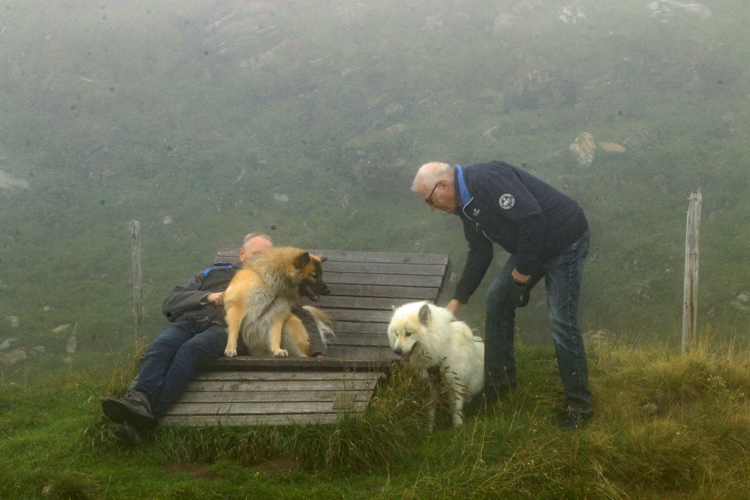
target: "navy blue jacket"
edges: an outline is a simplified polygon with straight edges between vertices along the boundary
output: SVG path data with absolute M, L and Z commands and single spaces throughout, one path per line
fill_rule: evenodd
M 467 261 L 453 297 L 461 303 L 466 303 L 481 281 L 493 257 L 493 242 L 517 257 L 516 268 L 520 274 L 529 275 L 540 271 L 542 263 L 556 255 L 582 237 L 588 226 L 583 210 L 574 200 L 525 171 L 503 162 L 496 161 L 464 167 L 457 166 L 455 170 L 455 186 L 458 205 L 457 213 L 463 222 L 464 233 L 469 245 Z

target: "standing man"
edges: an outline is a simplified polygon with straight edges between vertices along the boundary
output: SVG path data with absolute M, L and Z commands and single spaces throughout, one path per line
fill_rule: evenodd
M 586 423 L 592 415 L 591 392 L 588 385 L 587 361 L 581 333 L 577 323 L 577 310 L 584 263 L 589 250 L 589 228 L 582 209 L 575 201 L 527 172 L 503 162 L 496 161 L 463 167 L 437 162 L 427 163 L 420 168 L 411 188 L 425 200 L 431 211 L 436 208 L 460 217 L 469 246 L 468 258 L 453 298 L 446 307 L 456 316 L 481 282 L 493 257 L 493 244 L 497 243 L 510 254 L 505 265 L 486 293 L 485 366 L 484 404 L 490 403 L 519 386 L 517 379 L 514 352 L 515 308 L 526 306 L 531 288 L 544 277 L 547 294 L 547 309 L 550 328 L 556 350 L 560 375 L 566 395 L 566 409 L 558 417 L 558 426 L 565 429 L 573 429 Z
M 184 391 L 195 370 L 204 364 L 223 356 L 227 341 L 226 323 L 223 302 L 225 291 L 234 275 L 239 268 L 231 265 L 218 265 L 196 274 L 188 284 L 174 288 L 165 299 L 162 305 L 162 312 L 172 324 L 153 341 L 149 345 L 138 374 L 136 385 L 121 398 L 105 397 L 102 401 L 102 409 L 107 418 L 120 425 L 114 433 L 117 437 L 129 444 L 136 445 L 141 441 L 143 433 L 152 429 Z M 261 233 L 250 233 L 244 239 L 239 255 L 242 262 L 253 258 L 273 245 L 270 237 Z M 295 305 L 291 311 L 302 320 L 310 334 L 311 356 L 325 356 L 326 351 L 314 320 L 306 310 Z

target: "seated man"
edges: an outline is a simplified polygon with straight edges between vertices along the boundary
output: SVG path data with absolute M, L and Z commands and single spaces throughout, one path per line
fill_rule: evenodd
M 162 312 L 173 324 L 150 343 L 141 365 L 135 386 L 121 398 L 107 397 L 102 400 L 102 408 L 105 416 L 115 423 L 121 424 L 115 432 L 117 437 L 132 445 L 136 445 L 141 440 L 143 432 L 152 429 L 184 391 L 195 370 L 205 363 L 223 356 L 227 341 L 226 327 L 223 300 L 225 291 L 238 268 L 231 265 L 219 265 L 200 272 L 186 285 L 175 287 L 162 303 Z M 241 261 L 251 259 L 272 245 L 271 237 L 260 233 L 250 233 L 244 239 L 239 255 Z M 314 320 L 309 312 L 296 305 L 292 312 L 301 319 L 310 333 L 311 356 L 325 356 L 326 352 Z

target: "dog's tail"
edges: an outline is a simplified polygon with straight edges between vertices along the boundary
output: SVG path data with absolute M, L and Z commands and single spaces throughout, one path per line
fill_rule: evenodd
M 333 321 L 330 316 L 321 309 L 308 305 L 302 307 L 311 314 L 319 331 L 323 345 L 327 346 L 329 341 L 329 337 L 335 337 L 335 334 L 332 329 Z

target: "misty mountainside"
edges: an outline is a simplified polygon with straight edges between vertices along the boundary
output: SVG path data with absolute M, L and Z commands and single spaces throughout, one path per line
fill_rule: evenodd
M 210 264 L 218 246 L 237 244 L 250 230 L 270 233 L 278 245 L 351 250 L 448 253 L 460 274 L 467 248 L 457 217 L 429 212 L 409 187 L 418 166 L 433 159 L 463 165 L 499 159 L 520 166 L 576 199 L 586 212 L 593 234 L 581 300 L 581 323 L 585 332 L 629 342 L 678 341 L 681 320 L 686 208 L 691 191 L 703 192 L 698 326 L 704 334 L 744 342 L 750 327 L 750 141 L 750 12 L 742 0 L 675 1 L 671 0 L 383 0 L 379 1 L 245 0 L 50 0 L 0 4 L 0 357 L 14 351 L 16 357 L 2 365 L 0 380 L 26 381 L 63 369 L 106 369 L 133 349 L 130 219 L 141 221 L 146 334 L 157 335 L 166 325 L 158 307 L 167 292 Z M 527 308 L 518 312 L 521 342 L 548 343 L 543 287 L 536 288 Z M 482 334 L 484 290 L 506 257 L 498 248 L 491 270 L 461 316 Z M 582 133 L 593 146 L 581 157 Z

